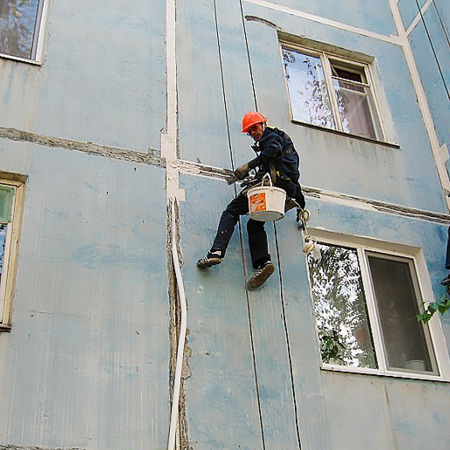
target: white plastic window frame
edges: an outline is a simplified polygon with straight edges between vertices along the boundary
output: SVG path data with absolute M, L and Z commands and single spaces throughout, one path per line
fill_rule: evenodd
M 349 236 L 345 239 L 345 236 L 335 237 L 332 233 L 322 232 L 314 233 L 309 229 L 310 234 L 319 242 L 356 249 L 358 256 L 364 292 L 365 293 L 369 322 L 371 328 L 378 368 L 367 368 L 337 365 L 321 362 L 322 370 L 394 377 L 401 378 L 440 381 L 450 382 L 450 362 L 448 350 L 439 315 L 435 314 L 426 326 L 429 330 L 430 342 L 434 358 L 438 373 L 409 372 L 397 371 L 387 367 L 387 361 L 380 321 L 373 289 L 367 258 L 368 254 L 378 254 L 386 258 L 401 259 L 409 259 L 414 268 L 419 290 L 419 298 L 426 302 L 434 302 L 431 284 L 423 254 L 420 249 L 376 241 L 376 243 L 369 239 Z M 311 301 L 312 297 L 311 284 L 309 273 L 309 266 L 307 262 L 307 267 Z M 319 335 L 315 324 L 317 340 Z
M 0 331 L 7 331 L 11 329 L 12 313 L 12 302 L 14 294 L 17 254 L 21 224 L 21 219 L 23 206 L 24 186 L 24 182 L 11 180 L 5 180 L 0 177 L 0 184 L 6 186 L 14 188 L 14 197 L 12 207 L 12 216 L 7 228 L 5 239 L 5 248 L 3 258 L 2 274 L 0 290 Z
M 321 59 L 328 96 L 336 128 L 329 128 L 300 121 L 294 118 L 292 106 L 292 99 L 290 94 L 283 63 L 284 78 L 287 95 L 289 102 L 289 109 L 291 120 L 295 123 L 301 123 L 312 127 L 316 127 L 328 131 L 335 132 L 365 140 L 386 143 L 388 143 L 386 130 L 383 122 L 372 71 L 372 63 L 344 57 L 328 52 L 314 49 L 297 45 L 284 41 L 280 41 L 280 51 L 283 62 L 283 49 L 300 52 Z M 332 80 L 332 68 L 330 60 L 349 67 L 357 68 L 363 72 L 365 77 L 365 83 L 358 83 L 370 88 L 373 111 L 378 124 L 373 124 L 375 129 L 379 128 L 379 135 L 375 139 L 360 136 L 344 131 L 338 108 L 338 106 Z
M 8 59 L 31 64 L 42 65 L 44 54 L 44 44 L 45 30 L 47 22 L 50 0 L 39 0 L 33 43 L 30 58 L 25 58 L 0 52 L 0 58 Z

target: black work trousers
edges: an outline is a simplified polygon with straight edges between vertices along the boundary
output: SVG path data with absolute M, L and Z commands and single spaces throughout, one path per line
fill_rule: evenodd
M 223 258 L 230 240 L 240 216 L 249 213 L 247 196 L 241 193 L 235 199 L 230 202 L 225 210 L 222 214 L 215 239 L 211 248 L 211 252 L 216 251 L 220 251 Z M 247 227 L 250 251 L 253 268 L 258 268 L 266 262 L 270 260 L 270 255 L 268 252 L 267 236 L 264 228 L 265 222 L 256 221 L 250 218 L 247 223 Z M 289 180 L 285 180 L 277 177 L 275 185 L 285 190 L 288 196 L 296 200 L 303 209 L 305 205 L 305 200 L 300 185 Z
M 223 258 L 235 227 L 240 215 L 247 214 L 249 210 L 248 205 L 248 200 L 246 195 L 240 194 L 228 204 L 227 208 L 223 212 L 219 224 L 216 236 L 213 244 L 211 248 L 211 252 L 220 250 Z M 250 251 L 253 268 L 258 268 L 266 262 L 270 260 L 270 256 L 268 250 L 267 236 L 264 227 L 265 223 L 254 220 L 250 218 L 247 223 L 247 227 Z

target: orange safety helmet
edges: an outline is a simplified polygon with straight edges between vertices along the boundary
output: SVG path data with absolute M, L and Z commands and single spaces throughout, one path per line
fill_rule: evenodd
M 242 133 L 246 133 L 250 127 L 256 124 L 261 123 L 266 123 L 267 119 L 261 114 L 257 112 L 247 112 L 244 116 L 242 120 Z

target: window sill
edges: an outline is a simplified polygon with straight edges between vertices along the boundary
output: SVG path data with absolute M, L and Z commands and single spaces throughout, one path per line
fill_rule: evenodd
M 316 125 L 310 124 L 292 119 L 292 123 L 310 128 L 345 137 L 359 140 L 371 143 L 390 148 L 396 149 L 400 149 L 400 145 L 388 142 L 378 140 L 345 132 L 324 127 Z
M 0 333 L 3 332 L 10 332 L 11 330 L 11 325 L 1 324 L 0 322 Z
M 42 66 L 42 62 L 14 56 L 0 53 L 0 57 L 1 59 L 5 59 L 17 62 L 21 62 L 36 66 Z
M 441 376 L 437 375 L 408 372 L 384 372 L 379 370 L 362 368 L 348 367 L 329 365 L 322 365 L 321 370 L 329 372 L 337 372 L 349 374 L 362 375 L 396 378 L 416 380 L 421 381 L 425 381 L 442 382 L 449 383 L 450 380 L 445 379 Z

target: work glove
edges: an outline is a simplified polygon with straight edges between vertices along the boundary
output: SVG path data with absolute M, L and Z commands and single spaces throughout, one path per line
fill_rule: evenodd
M 246 163 L 235 169 L 234 173 L 236 177 L 240 180 L 244 179 L 248 174 L 250 170 L 248 163 Z

